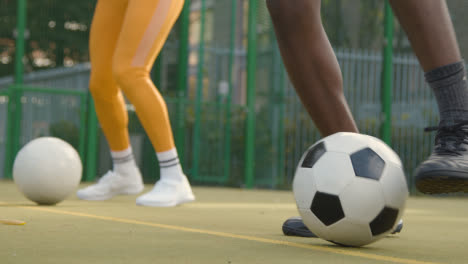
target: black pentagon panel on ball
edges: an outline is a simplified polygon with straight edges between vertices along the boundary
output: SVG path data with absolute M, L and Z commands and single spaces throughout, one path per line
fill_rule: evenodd
M 385 161 L 376 153 L 372 149 L 368 148 L 363 149 L 358 151 L 350 155 L 352 163 L 353 168 L 356 176 L 361 177 L 377 180 L 381 178 L 383 170 L 385 165 Z
M 318 160 L 326 151 L 324 142 L 320 142 L 309 150 L 307 154 L 302 163 L 301 167 L 308 168 L 312 168 L 313 166 Z
M 312 213 L 325 225 L 328 226 L 333 224 L 337 222 L 345 217 L 344 212 L 342 208 L 341 203 L 338 196 L 321 192 L 317 192 L 314 197 L 312 202 L 311 209 Z
M 398 210 L 393 208 L 387 207 L 385 207 L 376 217 L 370 224 L 371 231 L 373 236 L 376 236 L 391 230 L 396 222 L 398 214 Z

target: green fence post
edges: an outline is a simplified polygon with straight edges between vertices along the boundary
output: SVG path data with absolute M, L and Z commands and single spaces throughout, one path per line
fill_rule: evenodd
M 205 27 L 206 5 L 206 0 L 201 0 L 200 21 L 200 39 L 198 56 L 197 77 L 197 81 L 195 105 L 195 119 L 193 137 L 193 158 L 192 177 L 196 180 L 199 176 L 199 162 L 200 136 L 201 110 L 203 87 L 203 73 L 205 44 L 204 43 Z
M 153 65 L 153 67 L 151 71 L 151 78 L 154 84 L 157 88 L 162 88 L 160 87 L 162 76 L 160 75 L 162 75 L 161 71 L 163 58 L 163 52 L 160 52 Z
M 381 93 L 382 97 L 382 112 L 383 120 L 381 128 L 381 136 L 383 141 L 389 145 L 391 144 L 392 124 L 392 107 L 393 65 L 393 36 L 394 32 L 393 27 L 393 14 L 389 2 L 385 1 L 384 33 L 385 35 L 385 44 L 383 54 L 383 62 L 382 85 L 382 89 Z
M 25 50 L 25 40 L 26 24 L 27 0 L 18 0 L 17 11 L 17 29 L 16 27 L 17 33 L 16 40 L 15 45 L 16 43 L 15 52 L 16 50 L 15 63 L 15 77 L 14 81 L 16 85 L 23 84 L 23 77 L 24 71 L 23 58 Z
M 85 159 L 86 137 L 86 132 L 87 116 L 86 118 L 87 110 L 87 93 L 84 93 L 80 95 L 80 115 L 79 136 L 79 142 L 78 151 L 82 162 L 82 164 Z
M 257 23 L 257 14 L 258 0 L 249 0 L 248 21 L 248 30 L 247 65 L 247 108 L 246 131 L 246 143 L 245 166 L 245 184 L 246 188 L 253 188 L 254 184 L 255 162 L 255 120 L 255 104 L 256 68 L 257 46 L 257 33 L 256 29 Z
M 228 180 L 230 176 L 231 152 L 231 107 L 232 101 L 233 79 L 234 54 L 235 50 L 236 27 L 237 5 L 237 0 L 231 0 L 231 23 L 230 48 L 229 59 L 228 76 L 229 88 L 226 100 L 225 118 L 226 124 L 225 128 L 224 145 L 224 183 Z
M 12 128 L 14 119 L 14 99 L 13 92 L 11 88 L 8 88 L 7 94 L 8 96 L 8 110 L 6 128 L 6 136 L 5 149 L 4 172 L 4 177 L 7 178 L 11 178 L 12 176 L 12 168 L 13 158 L 12 143 L 13 133 L 14 133 Z
M 190 15 L 190 1 L 185 1 L 185 3 L 179 19 L 180 21 L 179 28 L 180 34 L 179 38 L 178 57 L 177 80 L 177 103 L 175 137 L 175 141 L 179 155 L 180 163 L 183 167 L 185 155 L 185 104 L 187 85 L 189 46 L 189 37 Z
M 86 154 L 85 181 L 92 181 L 95 179 L 95 175 L 97 170 L 97 162 L 98 142 L 98 123 L 97 116 L 95 110 L 94 102 L 92 99 L 91 95 L 89 95 L 88 100 L 88 119 L 87 126 L 88 124 L 87 133 L 87 143 L 86 150 L 87 148 Z
M 285 71 L 284 66 L 280 57 L 280 64 L 279 83 L 280 81 L 278 96 L 279 100 L 278 105 L 279 111 L 278 136 L 279 134 L 277 150 L 278 148 L 277 159 L 277 163 L 278 161 L 277 168 L 279 177 L 278 184 L 284 186 L 285 182 L 285 173 L 284 168 L 285 168 L 284 164 L 285 160 L 285 129 L 284 124 L 285 120 L 284 116 L 285 110 Z
M 14 157 L 19 147 L 20 123 L 21 115 L 20 117 L 21 105 L 20 99 L 21 97 L 21 86 L 23 83 L 24 68 L 23 61 L 25 50 L 25 41 L 27 4 L 27 0 L 18 0 L 17 5 L 17 21 L 16 32 L 17 34 L 15 44 L 14 85 L 11 85 L 8 89 L 9 96 L 8 109 L 6 141 L 5 162 L 4 174 L 6 178 L 11 178 L 12 174 L 12 168 Z

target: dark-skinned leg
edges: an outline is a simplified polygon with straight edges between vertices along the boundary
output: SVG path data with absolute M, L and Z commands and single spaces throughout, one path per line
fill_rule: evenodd
M 327 136 L 339 132 L 358 132 L 357 128 L 343 93 L 343 85 L 341 73 L 337 60 L 321 22 L 320 11 L 320 0 L 267 0 L 267 4 L 273 23 L 283 60 L 291 80 L 302 102 L 323 136 Z
M 427 72 L 436 68 L 461 61 L 461 57 L 455 33 L 446 4 L 445 0 L 434 0 L 424 1 L 423 5 L 420 0 L 390 0 L 392 8 L 400 23 L 407 34 L 416 55 L 424 71 Z
M 430 194 L 460 192 L 468 192 L 468 90 L 464 63 L 461 57 L 454 30 L 446 4 L 445 0 L 431 0 L 423 2 L 416 0 L 390 0 L 392 7 L 407 35 L 425 73 L 426 79 L 433 91 L 439 107 L 440 120 L 434 150 L 430 157 L 420 165 L 416 172 L 416 186 L 421 192 Z
M 283 60 L 291 80 L 305 107 L 323 136 L 327 136 L 337 132 L 359 132 L 349 109 L 343 93 L 343 87 L 341 72 L 336 58 L 323 27 L 320 16 L 320 0 L 266 0 L 272 18 Z M 316 237 L 304 224 L 300 217 L 292 217 L 285 221 L 282 228 L 284 234 L 289 236 Z M 401 220 L 393 233 L 400 232 L 403 224 Z

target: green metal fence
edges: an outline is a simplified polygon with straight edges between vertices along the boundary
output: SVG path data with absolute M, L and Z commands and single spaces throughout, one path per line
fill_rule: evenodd
M 191 181 L 198 184 L 286 189 L 290 187 L 296 164 L 303 152 L 321 137 L 298 99 L 283 67 L 265 1 L 249 0 L 193 0 L 186 2 L 182 13 L 153 69 L 152 77 L 167 102 L 176 143 L 183 166 Z M 69 1 L 79 3 L 80 15 L 71 12 L 61 1 L 19 0 L 12 6 L 11 1 L 0 0 L 0 5 L 17 11 L 15 27 L 16 39 L 10 35 L 16 46 L 14 53 L 7 53 L 8 45 L 0 46 L 2 51 L 15 57 L 15 78 L 0 76 L 0 127 L 0 169 L 6 178 L 11 177 L 11 167 L 14 156 L 21 146 L 35 137 L 49 135 L 61 137 L 74 145 L 82 158 L 85 167 L 84 180 L 93 180 L 111 167 L 107 145 L 96 119 L 91 98 L 87 89 L 89 67 L 85 43 L 95 1 Z M 437 110 L 417 62 L 411 54 L 393 55 L 393 41 L 393 18 L 387 2 L 381 5 L 363 0 L 367 8 L 381 12 L 381 32 L 375 35 L 377 40 L 367 46 L 341 48 L 354 41 L 346 38 L 339 29 L 344 22 L 329 14 L 330 7 L 324 16 L 326 25 L 337 25 L 329 38 L 343 41 L 336 45 L 336 54 L 342 69 L 345 93 L 357 123 L 362 132 L 383 138 L 400 154 L 407 170 L 410 186 L 412 172 L 420 161 L 429 154 L 431 147 L 431 135 L 423 134 L 423 127 L 436 123 Z M 158 164 L 151 145 L 132 109 L 129 104 L 129 128 L 135 155 L 147 182 L 154 182 L 158 177 Z M 341 1 L 323 1 L 323 5 L 344 8 Z M 43 20 L 34 13 L 45 14 Z M 76 40 L 72 46 L 70 39 Z M 61 13 L 67 14 L 63 19 Z

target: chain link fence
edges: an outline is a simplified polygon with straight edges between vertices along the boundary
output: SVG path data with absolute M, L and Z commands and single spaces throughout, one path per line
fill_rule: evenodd
M 248 103 L 249 89 L 254 89 L 254 178 L 252 187 L 286 189 L 290 187 L 296 165 L 303 152 L 320 137 L 289 81 L 279 53 L 271 21 L 264 1 L 257 1 L 256 12 L 249 20 L 249 0 L 194 0 L 186 2 L 186 7 L 156 62 L 152 74 L 153 79 L 166 100 L 181 161 L 192 182 L 199 184 L 244 187 L 246 183 L 246 149 L 250 147 L 247 142 L 246 133 L 250 109 Z M 93 180 L 111 167 L 107 144 L 93 116 L 92 102 L 87 89 L 90 69 L 87 43 L 95 0 L 77 1 L 39 0 L 26 2 L 26 23 L 24 56 L 21 63 L 24 74 L 20 83 L 14 84 L 15 32 L 18 11 L 16 1 L 0 0 L 0 33 L 0 170 L 8 178 L 7 153 L 16 151 L 34 137 L 51 135 L 62 137 L 76 147 L 82 156 L 86 169 L 85 180 Z M 322 2 L 323 20 L 342 70 L 345 94 L 361 132 L 379 137 L 383 119 L 381 112 L 381 89 L 384 1 L 356 1 L 334 0 Z M 431 151 L 433 135 L 423 133 L 423 127 L 437 123 L 437 108 L 417 61 L 409 51 L 409 43 L 396 23 L 393 65 L 392 147 L 399 153 L 404 163 L 411 189 L 413 185 L 411 176 L 415 168 Z M 157 161 L 148 139 L 129 103 L 129 128 L 135 155 L 147 182 L 153 182 L 159 177 Z M 17 146 L 7 147 L 8 129 L 16 126 L 18 130 Z M 256 47 L 249 50 L 249 26 L 255 29 Z M 248 53 L 253 54 L 257 66 L 252 73 L 248 71 Z M 19 115 L 13 113 L 8 103 L 14 101 L 22 107 Z M 253 74 L 255 78 L 254 86 L 250 85 L 247 80 Z M 20 122 L 11 119 L 20 116 Z

